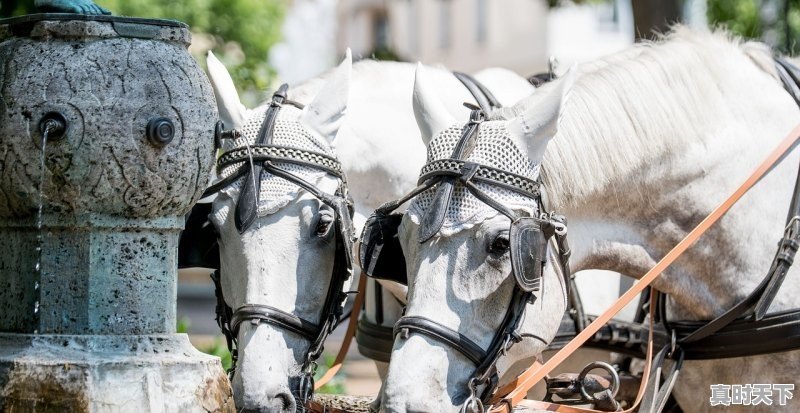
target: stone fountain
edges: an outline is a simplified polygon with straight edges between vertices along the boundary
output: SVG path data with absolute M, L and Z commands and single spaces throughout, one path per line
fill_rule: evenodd
M 229 383 L 218 359 L 195 351 L 184 334 L 176 334 L 177 246 L 185 215 L 204 190 L 214 161 L 214 130 L 218 118 L 213 92 L 203 72 L 186 51 L 191 39 L 187 26 L 174 21 L 62 14 L 38 14 L 0 21 L 0 310 L 0 412 L 199 412 L 234 411 Z

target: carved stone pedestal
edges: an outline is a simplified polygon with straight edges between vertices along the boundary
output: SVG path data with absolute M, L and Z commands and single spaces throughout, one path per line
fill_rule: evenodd
M 218 359 L 195 351 L 185 335 L 175 334 L 178 236 L 184 224 L 183 217 L 204 190 L 214 161 L 214 128 L 218 118 L 213 93 L 206 77 L 185 49 L 191 40 L 187 27 L 177 22 L 76 15 L 35 15 L 0 21 L 0 412 L 200 412 L 233 411 L 230 386 Z M 42 134 L 50 127 L 44 146 Z

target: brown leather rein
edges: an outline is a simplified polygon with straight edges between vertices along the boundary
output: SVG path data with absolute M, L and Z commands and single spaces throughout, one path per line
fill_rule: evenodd
M 511 413 L 514 407 L 524 399 L 528 391 L 581 346 L 590 339 L 608 322 L 640 293 L 654 282 L 673 263 L 727 212 L 763 177 L 794 148 L 800 138 L 800 125 L 797 125 L 739 187 L 723 202 L 717 207 L 651 269 L 607 310 L 599 316 L 544 364 L 539 366 L 533 365 L 513 382 L 497 391 L 497 395 L 492 400 L 492 406 L 488 411 L 492 413 Z M 596 410 L 583 409 L 546 402 L 536 402 L 538 408 L 563 412 L 587 412 Z M 652 360 L 653 327 L 651 314 L 651 322 L 649 338 L 647 365 L 637 401 L 641 401 L 642 390 L 646 387 L 646 380 Z M 637 408 L 635 403 L 627 412 Z M 654 305 L 650 305 L 652 313 Z

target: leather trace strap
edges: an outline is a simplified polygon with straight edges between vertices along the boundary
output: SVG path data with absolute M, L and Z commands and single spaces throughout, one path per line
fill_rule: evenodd
M 608 310 L 598 317 L 543 365 L 539 367 L 530 368 L 515 381 L 513 389 L 504 387 L 493 399 L 493 406 L 489 411 L 493 413 L 510 413 L 515 405 L 525 398 L 528 391 L 581 346 L 590 339 L 616 314 L 646 288 L 652 284 L 666 269 L 692 245 L 759 181 L 795 147 L 800 137 L 800 125 L 797 125 L 779 144 L 742 184 L 724 201 L 715 209 L 649 271 L 611 306 Z

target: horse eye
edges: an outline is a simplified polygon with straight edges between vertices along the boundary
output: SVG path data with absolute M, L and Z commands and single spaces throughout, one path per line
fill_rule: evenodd
M 315 232 L 318 237 L 325 237 L 328 233 L 334 221 L 334 217 L 332 212 L 327 210 L 321 210 L 320 213 Z
M 497 235 L 489 246 L 489 253 L 496 255 L 503 255 L 508 251 L 510 247 L 510 242 L 509 237 L 507 231 L 503 231 Z

